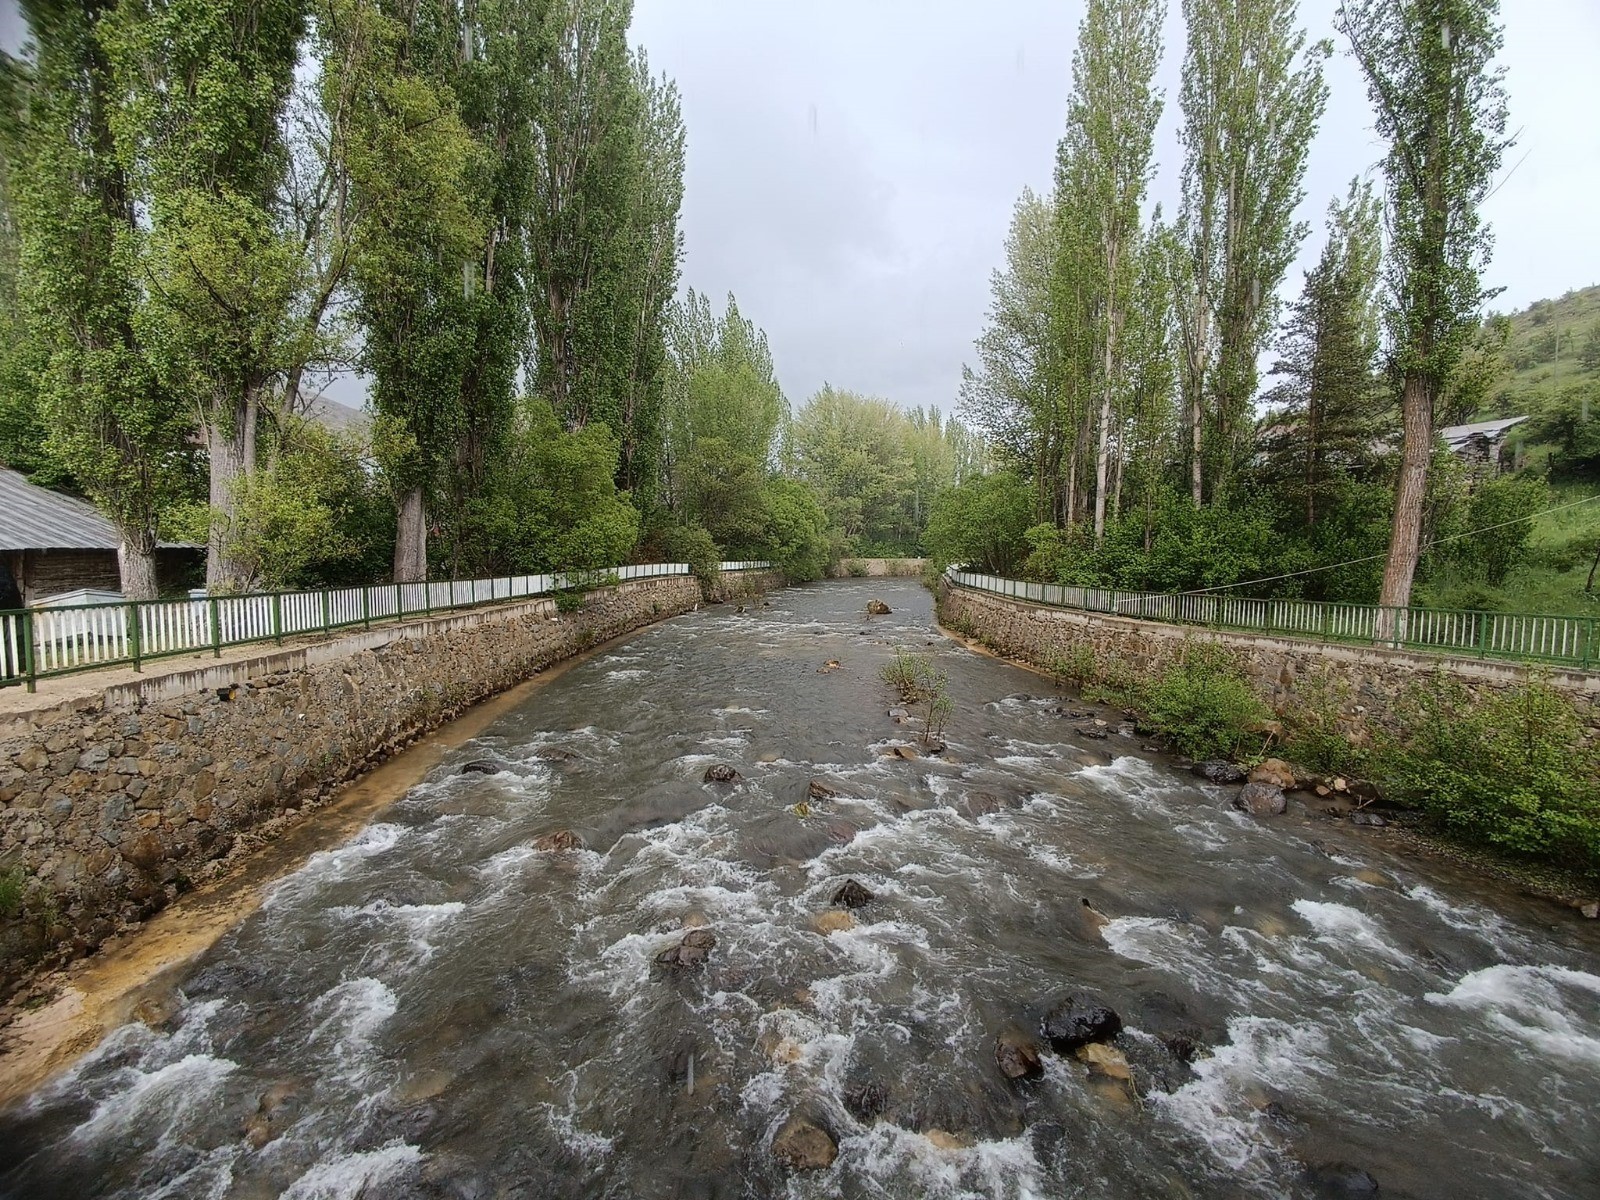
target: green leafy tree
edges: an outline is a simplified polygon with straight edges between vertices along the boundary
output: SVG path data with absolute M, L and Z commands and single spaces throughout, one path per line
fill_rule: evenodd
M 1380 134 L 1388 141 L 1386 219 L 1389 236 L 1386 313 L 1394 376 L 1399 380 L 1403 435 L 1390 547 L 1379 603 L 1397 608 L 1408 605 L 1421 549 L 1423 517 L 1437 408 L 1478 325 L 1478 314 L 1488 295 L 1480 279 L 1492 242 L 1479 212 L 1505 149 L 1506 102 L 1501 73 L 1493 65 L 1502 41 L 1496 0 L 1353 0 L 1340 5 L 1335 18 L 1366 78 Z
M 130 161 L 128 95 L 107 47 L 118 11 L 113 5 L 51 0 L 28 0 L 23 9 L 32 39 L 12 183 L 19 236 L 18 301 L 35 356 L 23 385 L 32 389 L 51 455 L 118 527 L 122 590 L 132 599 L 156 597 L 155 551 L 160 513 L 188 490 L 190 404 L 168 387 L 142 326 L 147 264 Z
M 1065 174 L 1077 187 L 1093 261 L 1073 264 L 1075 277 L 1090 273 L 1098 293 L 1093 308 L 1095 350 L 1092 391 L 1098 394 L 1095 441 L 1093 523 L 1096 542 L 1104 536 L 1112 474 L 1116 415 L 1126 406 L 1126 368 L 1123 338 L 1138 264 L 1136 244 L 1140 229 L 1140 208 L 1152 171 L 1152 142 L 1163 104 L 1151 83 L 1161 55 L 1160 33 L 1166 6 L 1134 0 L 1089 0 L 1073 61 L 1074 89 L 1068 108 L 1068 128 L 1061 153 L 1068 168 Z
M 1273 368 L 1282 381 L 1264 397 L 1275 408 L 1262 441 L 1262 476 L 1284 501 L 1303 513 L 1304 526 L 1313 526 L 1349 473 L 1363 471 L 1374 457 L 1374 448 L 1392 426 L 1376 372 L 1378 338 L 1376 298 L 1381 242 L 1378 207 L 1369 187 L 1353 182 L 1347 201 L 1330 207 L 1328 239 L 1317 265 L 1307 273 L 1301 297 L 1292 306 L 1279 342 L 1280 358 Z
M 980 571 L 1000 574 L 1017 567 L 1027 549 L 1026 537 L 1032 514 L 1032 490 L 1017 476 L 1007 471 L 972 478 L 943 492 L 934 502 L 925 538 L 929 554 L 939 568 L 958 563 Z
M 1321 65 L 1331 50 L 1324 42 L 1307 47 L 1304 33 L 1296 29 L 1295 0 L 1184 0 L 1188 40 L 1180 95 L 1185 153 L 1179 235 L 1186 251 L 1174 274 L 1191 495 L 1196 506 L 1211 496 L 1224 495 L 1248 451 L 1258 358 L 1275 321 L 1277 289 L 1307 231 L 1292 218 L 1302 198 L 1307 152 L 1327 100 Z

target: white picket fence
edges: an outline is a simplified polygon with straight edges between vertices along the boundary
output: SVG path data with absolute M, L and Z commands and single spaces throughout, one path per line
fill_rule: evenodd
M 542 595 L 574 587 L 690 574 L 687 563 L 657 563 L 622 566 L 593 571 L 269 593 L 45 608 L 0 613 L 0 686 L 26 683 L 31 689 L 36 678 L 107 665 L 140 664 L 147 659 L 269 640 Z M 767 562 L 723 562 L 719 569 L 731 572 L 769 568 Z
M 1145 593 L 1084 586 L 1043 584 L 951 569 L 946 577 L 959 586 L 1051 606 L 1151 620 L 1301 638 L 1556 663 L 1586 668 L 1600 665 L 1600 635 L 1595 618 L 1463 610 L 1400 608 L 1287 599 L 1261 599 L 1216 593 Z

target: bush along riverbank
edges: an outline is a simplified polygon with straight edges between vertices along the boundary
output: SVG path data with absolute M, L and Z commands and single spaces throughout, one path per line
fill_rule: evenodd
M 1545 685 L 1531 668 L 1524 682 L 1487 694 L 1475 694 L 1441 670 L 1420 676 L 1403 688 L 1385 722 L 1363 720 L 1347 689 L 1329 677 L 1300 686 L 1294 702 L 1276 711 L 1264 701 L 1237 654 L 1225 645 L 1188 637 L 1172 660 L 1142 667 L 1081 644 L 1032 664 L 1092 700 L 1113 704 L 1132 717 L 1137 730 L 1193 761 L 1196 773 L 1217 783 L 1242 785 L 1236 805 L 1259 816 L 1284 812 L 1286 792 L 1304 791 L 1314 811 L 1369 826 L 1398 825 L 1402 836 L 1420 837 L 1432 848 L 1600 918 L 1600 750 L 1586 743 L 1584 715 L 1570 697 Z M 957 618 L 950 627 L 988 646 L 979 629 Z

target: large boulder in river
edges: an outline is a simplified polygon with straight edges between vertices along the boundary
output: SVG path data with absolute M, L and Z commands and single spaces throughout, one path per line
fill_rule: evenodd
M 1041 1032 L 1058 1053 L 1070 1053 L 1089 1043 L 1108 1041 L 1122 1031 L 1121 1017 L 1113 1010 L 1089 997 L 1072 996 L 1051 1010 L 1042 1023 Z
M 854 879 L 849 879 L 832 896 L 832 904 L 851 909 L 862 908 L 876 898 L 873 893 Z
M 737 770 L 730 765 L 718 763 L 707 768 L 703 777 L 705 782 L 733 784 L 740 782 L 742 778 Z
M 1333 1198 L 1337 1197 L 1370 1196 L 1378 1195 L 1380 1191 L 1379 1185 L 1372 1175 L 1363 1169 L 1344 1162 L 1329 1162 L 1306 1167 L 1305 1179 L 1317 1196 Z
M 1278 758 L 1268 758 L 1249 771 L 1248 782 L 1273 785 L 1285 791 L 1293 790 L 1297 783 L 1295 773 L 1288 763 Z
M 1287 801 L 1282 788 L 1273 784 L 1252 782 L 1245 785 L 1234 799 L 1233 804 L 1235 808 L 1255 816 L 1280 815 L 1286 811 Z
M 874 598 L 867 603 L 866 610 L 870 615 L 889 615 L 892 611 L 888 605 L 880 599 Z
M 800 1171 L 825 1169 L 833 1164 L 839 1149 L 832 1135 L 825 1129 L 806 1117 L 796 1114 L 789 1118 L 773 1139 L 772 1150 L 773 1156 L 792 1170 Z
M 1209 760 L 1193 764 L 1191 768 L 1192 773 L 1212 783 L 1221 784 L 1243 783 L 1246 779 L 1246 774 L 1239 766 L 1225 760 Z
M 498 773 L 503 769 L 500 765 L 490 760 L 480 760 L 470 761 L 462 765 L 459 770 L 459 774 L 481 774 L 490 775 Z
M 818 779 L 812 779 L 808 785 L 808 799 L 812 801 L 824 802 L 833 800 L 838 798 L 840 794 L 836 788 Z

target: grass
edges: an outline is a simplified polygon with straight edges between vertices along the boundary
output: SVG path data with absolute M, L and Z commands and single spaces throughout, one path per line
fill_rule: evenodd
M 1592 503 L 1536 517 L 1526 560 L 1512 571 L 1503 587 L 1491 588 L 1460 573 L 1442 572 L 1419 591 L 1419 602 L 1439 608 L 1473 609 L 1600 618 L 1600 573 L 1596 578 L 1596 593 L 1584 592 L 1600 531 L 1600 498 Z M 1600 483 L 1552 486 L 1549 507 L 1559 507 L 1590 496 L 1600 497 Z

